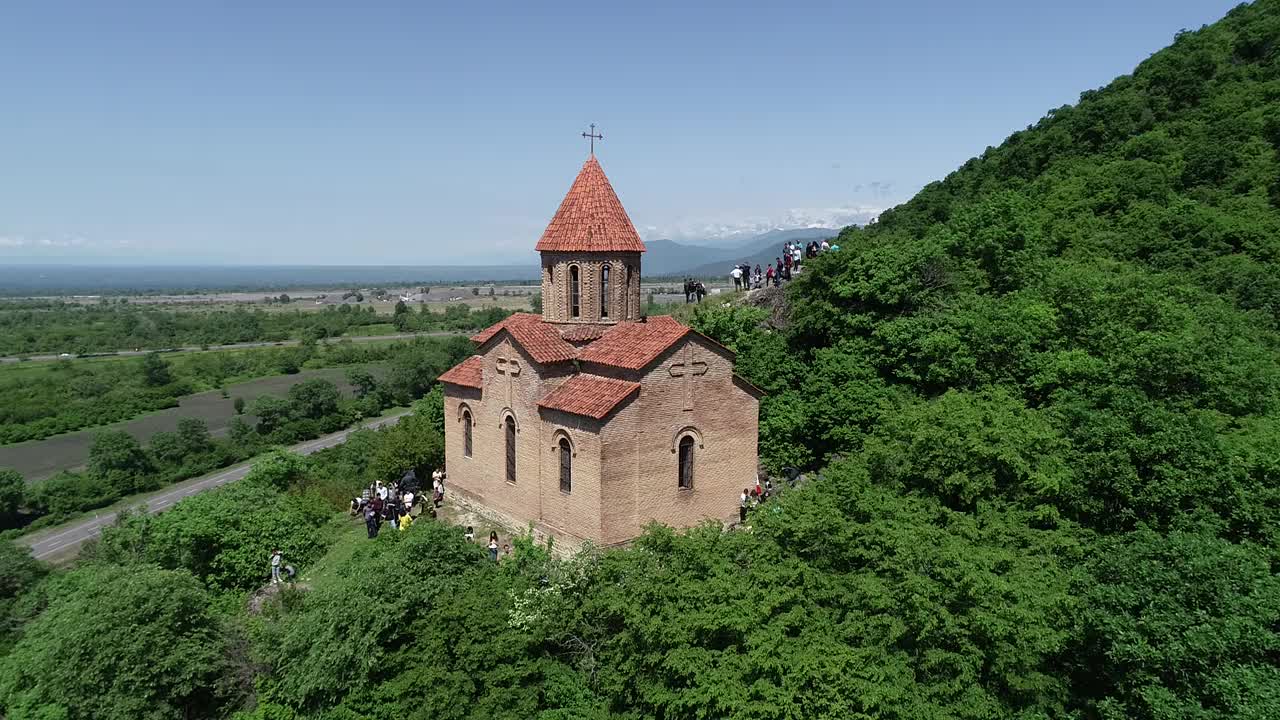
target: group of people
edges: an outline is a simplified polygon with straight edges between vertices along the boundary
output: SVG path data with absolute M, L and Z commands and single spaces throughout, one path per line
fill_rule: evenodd
M 501 555 L 499 555 L 499 540 L 497 531 L 491 530 L 487 544 L 487 548 L 490 560 L 495 562 L 508 559 L 511 555 L 511 548 L 509 544 L 501 544 Z M 474 528 L 468 525 L 464 536 L 467 542 L 474 542 L 475 537 Z
M 684 278 L 684 294 L 686 299 L 685 303 L 700 302 L 708 294 L 705 286 L 702 282 L 694 280 L 690 278 Z
M 789 241 L 784 244 L 781 255 L 776 257 L 774 263 L 766 265 L 764 269 L 758 264 L 753 269 L 749 263 L 734 266 L 730 273 L 736 291 L 758 289 L 769 286 L 778 287 L 782 282 L 790 280 L 795 272 L 799 271 L 805 260 L 834 249 L 838 250 L 838 246 L 833 246 L 826 239 L 819 241 L 812 241 L 802 245 L 798 242 Z
M 749 511 L 774 496 L 775 491 L 771 480 L 766 478 L 762 486 L 758 474 L 754 484 L 751 488 L 744 488 L 740 496 L 739 516 L 741 523 L 745 523 Z
M 353 499 L 350 508 L 352 516 L 363 515 L 369 539 L 377 537 L 384 522 L 401 531 L 407 530 L 415 520 L 413 513 L 416 504 L 420 505 L 420 484 L 414 471 L 410 470 L 398 481 L 390 485 L 385 485 L 380 480 L 366 488 L 361 496 Z M 434 519 L 444 500 L 445 474 L 440 469 L 432 473 L 432 494 L 430 506 L 425 510 L 420 510 L 419 515 L 428 514 Z

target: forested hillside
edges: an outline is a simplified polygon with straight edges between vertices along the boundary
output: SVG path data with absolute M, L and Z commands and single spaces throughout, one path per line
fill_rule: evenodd
M 789 286 L 785 314 L 711 304 L 694 312 L 692 322 L 738 352 L 738 370 L 769 393 L 762 406 L 761 451 L 766 466 L 807 468 L 810 481 L 753 510 L 748 531 L 653 529 L 630 548 L 558 560 L 524 542 L 510 561 L 492 563 L 456 529 L 425 521 L 362 546 L 334 576 L 251 617 L 240 602 L 260 556 L 245 508 L 270 507 L 283 518 L 270 532 L 305 560 L 323 552 L 317 486 L 341 499 L 363 480 L 392 475 L 403 452 L 438 460 L 440 416 L 426 413 L 402 431 L 363 434 L 347 446 L 194 504 L 170 520 L 132 521 L 108 532 L 92 566 L 50 577 L 2 553 L 13 648 L 0 667 L 0 702 L 10 718 L 236 717 L 242 720 L 394 718 L 547 720 L 884 719 L 1263 720 L 1280 717 L 1280 82 L 1280 0 L 1260 0 L 1207 29 L 1185 34 L 1134 71 L 988 151 L 865 230 L 849 230 Z

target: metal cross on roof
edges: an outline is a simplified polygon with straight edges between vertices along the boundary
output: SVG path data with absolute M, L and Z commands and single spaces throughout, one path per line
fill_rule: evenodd
M 585 132 L 581 133 L 582 137 L 590 139 L 590 150 L 592 157 L 594 154 L 594 141 L 597 139 L 603 139 L 603 135 L 595 133 L 596 126 L 593 122 L 590 125 L 590 132 Z

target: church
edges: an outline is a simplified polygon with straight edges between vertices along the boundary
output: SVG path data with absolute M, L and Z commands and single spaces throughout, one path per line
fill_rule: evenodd
M 568 544 L 616 545 L 636 538 L 651 521 L 682 529 L 712 519 L 736 521 L 739 493 L 756 481 L 759 390 L 734 374 L 734 353 L 669 316 L 644 317 L 641 302 L 641 257 L 646 249 L 593 152 L 582 168 L 536 246 L 541 256 L 542 314 L 517 313 L 471 337 L 476 353 L 443 374 L 448 491 L 520 528 L 532 524 L 537 532 Z

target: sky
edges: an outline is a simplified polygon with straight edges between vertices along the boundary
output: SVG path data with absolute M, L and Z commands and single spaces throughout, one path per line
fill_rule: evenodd
M 864 221 L 1087 90 L 1104 85 L 1171 41 L 1176 32 L 1216 21 L 1236 3 L 1222 0 L 929 1 L 645 2 L 249 2 L 4 0 L 0 5 L 0 261 L 277 264 L 506 264 L 525 260 L 589 152 L 581 133 L 594 121 L 602 135 L 597 156 L 644 239 L 723 240 L 781 227 L 831 226 Z

